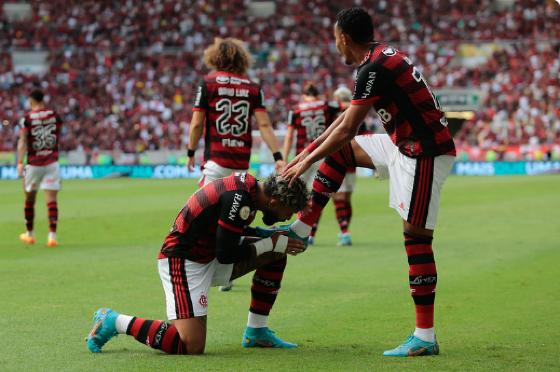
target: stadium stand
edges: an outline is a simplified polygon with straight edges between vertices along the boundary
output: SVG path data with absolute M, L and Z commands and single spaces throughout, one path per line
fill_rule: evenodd
M 47 93 L 51 104 L 63 115 L 66 123 L 61 150 L 82 150 L 88 153 L 100 150 L 111 150 L 131 153 L 161 149 L 185 149 L 194 84 L 205 71 L 201 59 L 202 50 L 215 36 L 240 38 L 247 41 L 255 59 L 252 77 L 263 85 L 273 121 L 281 129 L 288 110 L 300 97 L 302 82 L 313 79 L 322 91 L 331 91 L 341 84 L 352 84 L 352 69 L 342 64 L 333 44 L 331 23 L 338 9 L 355 3 L 347 0 L 335 2 L 320 0 L 301 2 L 289 0 L 277 1 L 274 15 L 265 19 L 251 13 L 249 0 L 180 2 L 153 0 L 145 2 L 84 1 L 77 3 L 55 0 L 49 2 L 31 1 L 32 18 L 10 21 L 4 12 L 0 13 L 0 107 L 2 114 L 0 132 L 0 151 L 12 151 L 15 147 L 18 120 L 25 108 L 25 95 L 33 85 L 40 84 Z M 377 40 L 388 41 L 406 52 L 425 74 L 434 88 L 455 87 L 476 87 L 482 91 L 482 109 L 471 119 L 466 121 L 456 136 L 463 157 L 474 159 L 504 158 L 509 159 L 560 156 L 560 97 L 559 90 L 560 14 L 554 1 L 527 0 L 514 2 L 482 0 L 448 1 L 409 0 L 396 3 L 383 0 L 361 2 L 373 10 Z M 41 78 L 14 72 L 10 51 L 15 50 L 49 50 L 49 73 Z M 462 63 L 460 56 L 468 56 L 468 43 L 476 50 L 488 45 L 492 52 L 475 63 Z

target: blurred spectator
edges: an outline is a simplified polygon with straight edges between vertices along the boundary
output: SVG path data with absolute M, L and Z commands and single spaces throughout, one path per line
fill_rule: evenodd
M 0 13 L 0 104 L 3 124 L 0 128 L 0 150 L 14 150 L 16 136 L 14 125 L 25 109 L 25 96 L 34 84 L 40 84 L 47 93 L 47 103 L 53 105 L 64 117 L 66 124 L 62 140 L 62 150 L 78 149 L 90 153 L 102 150 L 140 152 L 146 149 L 185 149 L 195 81 L 204 71 L 201 59 L 202 50 L 216 36 L 230 36 L 246 40 L 256 60 L 250 77 L 262 83 L 273 121 L 281 128 L 288 110 L 299 98 L 303 81 L 314 80 L 322 91 L 333 91 L 339 84 L 352 84 L 352 69 L 342 64 L 333 44 L 332 21 L 339 9 L 357 4 L 372 10 L 376 27 L 376 39 L 390 42 L 407 52 L 435 87 L 481 87 L 486 96 L 483 110 L 461 130 L 458 137 L 460 144 L 490 148 L 515 144 L 559 142 L 558 43 L 527 43 L 522 40 L 560 39 L 559 12 L 555 1 L 526 0 L 514 2 L 511 7 L 499 7 L 498 2 L 489 0 L 408 0 L 395 3 L 387 0 L 369 1 L 288 0 L 276 1 L 276 14 L 264 20 L 247 14 L 248 0 L 219 1 L 215 0 L 179 1 L 91 0 L 76 2 L 53 0 L 48 2 L 32 0 L 33 18 L 25 21 L 7 22 Z M 504 50 L 498 52 L 484 65 L 473 68 L 453 64 L 460 41 L 513 40 Z M 9 49 L 25 48 L 49 50 L 50 72 L 42 78 L 13 74 Z

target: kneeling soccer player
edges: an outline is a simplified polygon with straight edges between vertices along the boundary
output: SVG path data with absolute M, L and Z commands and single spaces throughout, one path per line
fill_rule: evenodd
M 267 224 L 288 220 L 292 215 L 307 206 L 308 194 L 304 183 L 299 180 L 290 185 L 279 176 L 273 175 L 261 183 L 248 173 L 238 173 L 211 182 L 193 194 L 175 220 L 173 227 L 163 243 L 158 261 L 159 272 L 165 293 L 169 323 L 159 320 L 149 320 L 122 314 L 107 308 L 98 309 L 94 315 L 94 327 L 86 339 L 88 348 L 92 352 L 100 352 L 103 346 L 116 334 L 127 334 L 150 347 L 172 354 L 202 354 L 205 348 L 209 287 L 221 285 L 254 270 L 251 292 L 252 296 L 247 326 L 243 336 L 242 347 L 255 347 L 294 348 L 296 344 L 286 342 L 277 337 L 267 326 L 268 315 L 276 299 L 287 260 L 286 254 L 297 254 L 306 248 L 302 241 L 272 230 L 255 229 L 248 227 L 254 219 L 257 209 L 263 213 L 263 221 Z M 261 239 L 253 236 L 265 236 L 264 230 L 270 235 Z

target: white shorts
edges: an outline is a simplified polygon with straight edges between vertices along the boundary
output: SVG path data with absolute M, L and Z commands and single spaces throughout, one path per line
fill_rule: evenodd
M 413 225 L 433 230 L 436 225 L 441 189 L 452 168 L 456 157 L 445 155 L 434 157 L 411 158 L 403 155 L 393 143 L 387 134 L 375 134 L 355 136 L 356 143 L 369 155 L 379 174 L 388 174 L 390 186 L 390 201 L 389 206 L 397 211 L 402 218 Z
M 163 258 L 158 260 L 158 269 L 165 293 L 167 316 L 169 320 L 182 319 L 204 316 L 208 314 L 208 297 L 210 287 L 229 284 L 233 268 L 233 264 L 220 264 L 216 259 L 206 264 L 197 263 L 183 258 L 174 257 L 170 258 Z
M 217 179 L 223 178 L 231 175 L 236 172 L 247 172 L 247 169 L 235 169 L 225 168 L 219 165 L 215 162 L 209 159 L 204 165 L 202 173 L 203 174 L 199 182 L 199 187 L 205 186 L 207 184 Z
M 345 177 L 338 191 L 339 192 L 353 192 L 355 187 L 356 181 L 356 175 L 355 171 L 350 173 L 346 173 Z
M 58 162 L 54 162 L 44 166 L 26 165 L 24 175 L 24 188 L 26 192 L 37 191 L 39 188 L 43 190 L 60 190 L 60 167 Z
M 314 179 L 318 169 L 323 161 L 319 161 L 311 165 L 311 167 L 304 173 L 300 176 L 300 177 L 304 183 L 305 183 L 308 190 L 312 190 Z

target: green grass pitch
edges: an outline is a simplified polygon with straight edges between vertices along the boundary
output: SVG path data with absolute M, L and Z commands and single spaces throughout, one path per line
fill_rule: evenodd
M 22 192 L 20 182 L 0 182 L 0 371 L 178 370 L 456 370 L 560 370 L 560 280 L 560 176 L 468 178 L 450 177 L 444 189 L 434 247 L 439 279 L 436 303 L 436 329 L 441 349 L 440 357 L 394 359 L 381 357 L 382 350 L 396 346 L 414 329 L 413 308 L 407 285 L 407 264 L 402 242 L 401 224 L 396 213 L 388 208 L 388 183 L 360 178 L 354 198 L 354 217 L 351 228 L 355 245 L 347 248 L 335 247 L 337 227 L 330 205 L 322 217 L 317 244 L 298 257 L 290 257 L 283 287 L 269 322 L 282 338 L 301 344 L 297 350 L 244 349 L 239 346 L 248 311 L 250 275 L 238 280 L 232 293 L 220 293 L 214 288 L 210 296 L 206 356 L 168 356 L 140 344 L 131 337 L 119 336 L 106 345 L 103 354 L 93 355 L 86 348 L 84 339 L 91 326 L 91 316 L 98 307 L 109 306 L 120 312 L 158 320 L 165 317 L 164 298 L 156 267 L 156 254 L 176 214 L 195 187 L 194 181 L 183 180 L 165 181 L 121 179 L 65 182 L 60 197 L 59 248 L 46 248 L 46 212 L 43 195 L 39 196 L 36 212 L 37 245 L 28 247 L 19 243 L 18 236 L 24 229 Z

